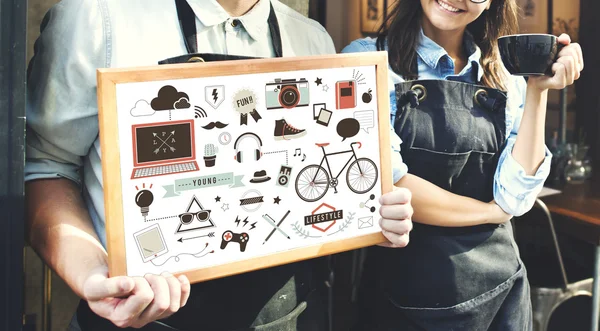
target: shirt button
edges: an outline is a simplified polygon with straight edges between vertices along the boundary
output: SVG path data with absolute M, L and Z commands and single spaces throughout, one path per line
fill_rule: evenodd
M 231 23 L 232 27 L 237 27 L 240 23 L 240 21 L 238 19 L 234 19 Z

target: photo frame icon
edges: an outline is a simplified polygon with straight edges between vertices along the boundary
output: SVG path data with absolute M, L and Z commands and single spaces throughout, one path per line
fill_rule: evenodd
M 327 127 L 328 126 L 330 121 L 333 114 L 332 111 L 326 109 L 326 104 L 324 103 L 319 103 L 317 104 L 313 104 L 313 119 L 319 124 Z

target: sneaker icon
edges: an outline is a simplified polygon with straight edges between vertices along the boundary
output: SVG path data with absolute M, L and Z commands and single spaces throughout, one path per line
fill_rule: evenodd
M 275 120 L 274 140 L 289 140 L 302 137 L 307 134 L 305 129 L 298 129 L 287 123 L 285 119 Z

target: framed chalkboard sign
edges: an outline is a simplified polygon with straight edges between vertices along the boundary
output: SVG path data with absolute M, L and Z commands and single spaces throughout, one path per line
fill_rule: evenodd
M 384 52 L 294 58 L 264 59 L 98 70 L 99 114 L 110 274 L 135 276 L 166 271 L 176 274 L 185 273 L 193 283 L 372 245 L 384 241 L 378 222 L 378 197 L 392 189 L 389 134 L 389 102 L 387 83 L 387 56 Z

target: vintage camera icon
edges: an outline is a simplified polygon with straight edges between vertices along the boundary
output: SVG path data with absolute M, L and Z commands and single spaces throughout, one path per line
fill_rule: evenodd
M 299 79 L 275 79 L 273 83 L 267 83 L 265 88 L 266 104 L 266 109 L 279 109 L 284 108 L 289 109 L 309 105 L 309 84 L 307 80 L 303 78 Z

